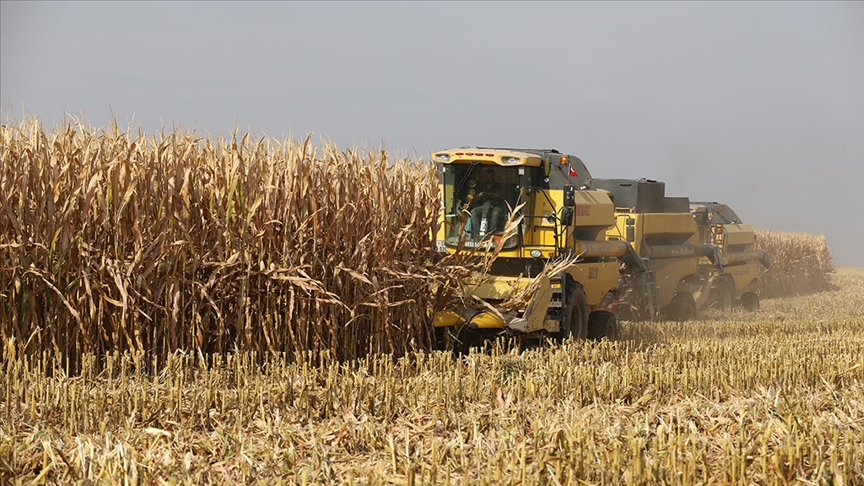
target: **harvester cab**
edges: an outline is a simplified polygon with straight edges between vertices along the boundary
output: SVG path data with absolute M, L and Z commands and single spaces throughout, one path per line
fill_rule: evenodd
M 562 339 L 611 336 L 616 332 L 616 315 L 608 309 L 617 294 L 619 257 L 641 265 L 627 242 L 612 243 L 605 240 L 606 229 L 614 223 L 613 206 L 606 192 L 591 190 L 592 177 L 580 158 L 549 149 L 479 148 L 445 149 L 432 155 L 438 170 L 443 209 L 436 241 L 437 250 L 443 254 L 470 251 L 478 254 L 498 252 L 487 271 L 472 287 L 472 298 L 483 302 L 477 305 L 464 304 L 435 316 L 434 324 L 441 346 L 470 346 L 482 338 L 504 334 L 527 338 L 546 336 Z M 507 220 L 519 221 L 512 232 L 504 234 Z
M 526 204 L 521 214 L 523 221 L 519 231 L 504 243 L 503 251 L 512 250 L 536 243 L 544 257 L 555 257 L 565 246 L 555 239 L 563 236 L 563 228 L 571 223 L 575 204 L 575 189 L 589 189 L 591 180 L 589 171 L 577 157 L 562 155 L 555 150 L 495 149 L 484 148 L 455 150 L 435 154 L 439 172 L 439 181 L 445 212 L 444 224 L 447 230 L 437 242 L 439 251 L 458 247 L 461 241 L 463 247 L 468 248 L 498 243 L 512 210 L 520 204 Z M 566 189 L 574 201 L 564 201 L 560 194 Z M 535 209 L 539 209 L 539 214 L 535 215 Z

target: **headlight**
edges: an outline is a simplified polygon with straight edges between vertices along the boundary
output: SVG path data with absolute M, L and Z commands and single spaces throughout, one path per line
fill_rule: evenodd
M 542 256 L 542 252 L 539 250 L 535 249 L 530 251 L 530 255 L 535 258 L 539 258 Z
M 450 160 L 450 156 L 447 154 L 435 154 L 434 158 L 436 162 L 447 162 Z
M 521 159 L 516 157 L 502 157 L 502 163 L 509 165 L 518 164 L 520 163 Z

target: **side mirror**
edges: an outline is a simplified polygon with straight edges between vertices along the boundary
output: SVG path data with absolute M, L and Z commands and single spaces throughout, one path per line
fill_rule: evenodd
M 575 186 L 568 185 L 564 187 L 564 206 L 570 208 L 575 207 Z

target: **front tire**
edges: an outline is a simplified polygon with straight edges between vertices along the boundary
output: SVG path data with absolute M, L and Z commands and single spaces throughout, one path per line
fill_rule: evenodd
M 682 322 L 696 319 L 697 315 L 695 301 L 691 293 L 687 292 L 678 292 L 672 298 L 667 308 L 667 315 L 669 320 Z
M 716 290 L 716 299 L 713 304 L 712 307 L 723 312 L 728 312 L 731 310 L 733 302 L 733 294 L 730 286 L 726 283 L 720 283 Z
M 617 325 L 617 317 L 611 312 L 603 310 L 599 310 L 591 313 L 588 320 L 588 327 L 587 338 L 592 340 L 599 341 L 605 338 L 611 340 L 617 339 L 618 330 Z
M 587 338 L 589 309 L 584 290 L 581 284 L 567 277 L 565 282 L 564 309 L 566 321 L 558 332 L 551 334 L 556 341 L 560 342 L 568 338 L 579 339 L 583 339 Z
M 760 304 L 758 295 L 752 292 L 746 292 L 741 295 L 741 306 L 745 311 L 752 312 L 759 310 Z

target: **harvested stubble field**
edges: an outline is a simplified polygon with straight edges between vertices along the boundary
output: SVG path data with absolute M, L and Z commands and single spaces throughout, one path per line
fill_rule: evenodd
M 786 299 L 766 299 L 756 314 L 708 315 L 702 322 L 622 324 L 618 342 L 577 342 L 519 353 L 500 350 L 454 359 L 450 354 L 420 352 L 428 345 L 427 318 L 467 272 L 462 261 L 429 262 L 429 231 L 438 203 L 432 170 L 410 161 L 390 161 L 381 153 L 341 152 L 326 144 L 320 152 L 299 141 L 201 139 L 180 132 L 154 137 L 65 125 L 46 135 L 30 120 L 1 130 L 0 323 L 3 358 L 0 377 L 0 477 L 11 484 L 228 484 L 864 484 L 864 272 L 845 269 L 828 276 L 839 289 Z
M 268 356 L 260 366 L 256 356 L 243 354 L 203 363 L 198 356 L 175 354 L 156 375 L 141 374 L 128 356 L 110 356 L 101 373 L 87 360 L 82 375 L 69 378 L 56 363 L 6 356 L 0 380 L 5 395 L 0 410 L 0 458 L 5 477 L 15 484 L 96 481 L 108 483 L 411 484 L 864 484 L 864 271 L 841 271 L 835 278 L 841 290 L 788 299 L 765 300 L 758 313 L 717 316 L 701 322 L 624 324 L 619 342 L 577 342 L 523 353 L 495 352 L 456 359 L 447 353 L 411 354 L 398 360 L 379 356 L 341 363 L 321 357 L 295 362 Z

